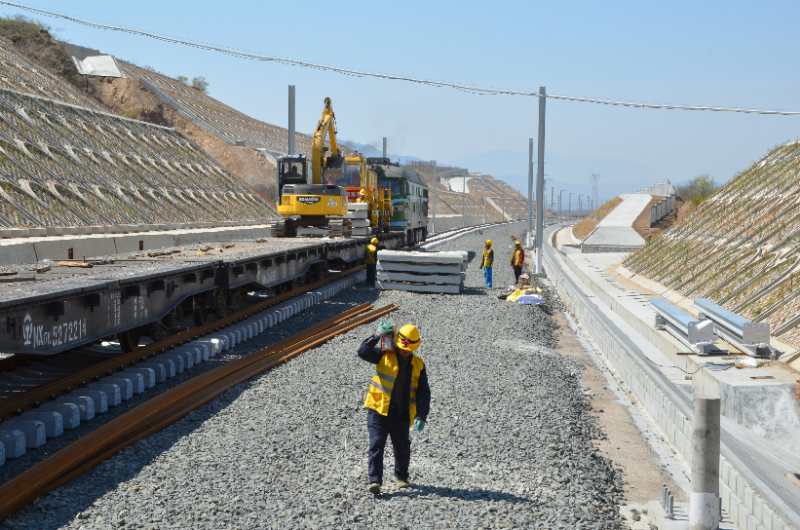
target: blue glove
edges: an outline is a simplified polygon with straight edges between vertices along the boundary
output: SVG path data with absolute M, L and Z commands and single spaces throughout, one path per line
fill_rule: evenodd
M 416 432 L 422 432 L 425 426 L 425 421 L 419 418 L 416 418 L 414 422 L 413 429 Z
M 394 323 L 390 320 L 383 320 L 378 326 L 376 331 L 376 335 L 381 336 L 392 334 L 394 331 Z

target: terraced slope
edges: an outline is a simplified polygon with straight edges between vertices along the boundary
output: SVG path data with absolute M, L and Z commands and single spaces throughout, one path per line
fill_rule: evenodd
M 651 239 L 645 247 L 627 258 L 624 264 L 635 272 L 657 281 L 689 297 L 708 297 L 729 308 L 756 320 L 769 322 L 774 335 L 791 344 L 800 346 L 800 218 L 800 142 L 795 141 L 775 148 L 759 161 L 736 177 L 703 203 L 682 223 Z
M 258 148 L 264 148 L 279 153 L 287 153 L 287 129 L 257 120 L 177 80 L 159 73 L 139 67 L 130 63 L 118 61 L 124 73 L 130 77 L 142 81 L 146 89 L 153 93 L 165 104 L 171 107 L 200 127 L 230 144 Z M 296 134 L 296 149 L 301 152 L 310 153 L 310 137 L 303 134 Z
M 263 221 L 270 213 L 267 205 L 239 181 L 228 174 L 211 158 L 173 129 L 99 112 L 99 105 L 87 100 L 75 88 L 19 56 L 6 41 L 0 40 L 0 212 L 0 228 L 13 228 L 134 224 L 173 224 Z M 68 103 L 38 96 L 42 94 L 65 98 Z

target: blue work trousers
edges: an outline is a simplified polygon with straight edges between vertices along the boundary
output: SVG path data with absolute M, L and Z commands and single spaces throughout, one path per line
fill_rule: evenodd
M 368 479 L 370 483 L 382 484 L 383 478 L 383 465 L 384 451 L 387 439 L 390 435 L 395 457 L 395 464 L 394 471 L 397 478 L 401 480 L 408 480 L 408 470 L 410 461 L 411 445 L 409 434 L 409 424 L 407 419 L 386 417 L 379 414 L 370 408 L 367 412 L 367 420 L 369 437 L 368 460 Z
M 485 285 L 488 289 L 493 287 L 493 273 L 491 265 L 490 267 L 485 267 L 484 270 L 485 281 Z

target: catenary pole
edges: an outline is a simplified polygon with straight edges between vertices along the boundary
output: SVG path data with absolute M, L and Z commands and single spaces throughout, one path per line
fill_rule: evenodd
M 544 167 L 545 145 L 545 119 L 546 97 L 546 88 L 542 85 L 539 89 L 539 98 L 538 96 L 539 107 L 537 169 L 536 202 L 537 200 L 536 225 L 536 273 L 541 274 L 544 272 L 542 262 L 544 230 L 543 226 L 544 220 L 543 195 L 544 197 Z

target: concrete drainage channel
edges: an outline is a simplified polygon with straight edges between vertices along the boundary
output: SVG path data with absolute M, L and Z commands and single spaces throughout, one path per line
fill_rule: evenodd
M 191 341 L 75 390 L 0 424 L 0 466 L 8 459 L 22 457 L 27 450 L 41 447 L 50 439 L 62 435 L 64 431 L 78 428 L 83 423 L 89 421 L 139 394 L 225 352 L 305 310 L 366 279 L 365 272 L 361 271 L 276 305 L 264 311 L 223 329 Z

